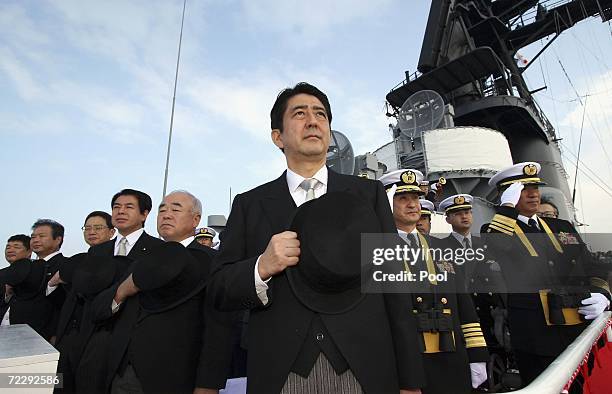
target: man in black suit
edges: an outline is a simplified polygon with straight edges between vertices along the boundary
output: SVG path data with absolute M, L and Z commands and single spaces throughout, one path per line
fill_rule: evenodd
M 63 373 L 63 389 L 56 389 L 55 392 L 69 393 L 75 391 L 74 376 L 82 350 L 82 336 L 80 335 L 81 327 L 87 328 L 91 325 L 89 321 L 83 322 L 83 316 L 86 299 L 72 290 L 72 279 L 75 268 L 83 263 L 88 253 L 80 253 L 67 259 L 50 281 L 50 285 L 63 284 L 67 292 L 66 299 L 60 313 L 56 338 L 56 347 L 60 352 L 60 358 L 58 362 L 58 372 Z M 89 247 L 110 241 L 115 231 L 110 214 L 102 211 L 94 211 L 86 216 L 82 229 L 84 239 Z
M 501 194 L 500 205 L 496 207 L 497 213 L 486 228 L 486 241 L 499 264 L 508 289 L 508 316 L 513 349 L 516 355 L 522 381 L 525 386 L 535 379 L 579 334 L 586 327 L 586 323 L 599 315 L 610 306 L 610 291 L 608 283 L 593 272 L 589 252 L 572 224 L 566 220 L 537 217 L 540 200 L 539 186 L 546 184 L 539 178 L 540 164 L 535 162 L 523 162 L 504 169 L 490 179 L 489 185 L 497 187 Z
M 30 237 L 23 234 L 17 234 L 8 238 L 5 250 L 5 258 L 9 264 L 22 259 L 31 259 L 32 252 L 30 246 Z M 0 282 L 0 325 L 10 325 L 10 304 L 13 294 L 13 290 L 11 286 Z
M 368 202 L 377 214 L 384 232 L 395 233 L 393 221 L 385 193 L 380 182 L 335 173 L 325 166 L 330 139 L 331 110 L 327 97 L 317 88 L 306 83 L 299 83 L 293 88 L 284 89 L 279 95 L 271 111 L 271 140 L 284 153 L 288 169 L 279 178 L 236 197 L 222 239 L 217 262 L 218 267 L 210 285 L 217 307 L 230 310 L 249 309 L 247 381 L 250 393 L 268 393 L 342 392 L 348 393 L 367 392 L 385 393 L 418 392 L 424 380 L 421 357 L 417 349 L 414 317 L 404 311 L 411 309 L 410 298 L 402 294 L 367 294 L 356 307 L 347 312 L 332 315 L 317 313 L 303 305 L 290 289 L 285 270 L 299 263 L 300 247 L 297 233 L 287 230 L 298 205 L 331 191 L 348 191 Z
M 119 283 L 119 281 L 97 295 L 89 303 L 91 320 L 95 323 L 81 329 L 80 333 L 83 343 L 83 350 L 76 373 L 76 386 L 78 392 L 106 392 L 115 374 L 119 372 L 122 376 L 126 369 L 133 371 L 126 354 L 132 329 L 136 322 L 140 308 L 136 299 L 131 299 L 118 303 L 113 299 Z M 133 261 L 147 255 L 151 249 L 164 242 L 147 234 L 144 230 L 145 221 L 152 208 L 152 200 L 146 193 L 132 189 L 124 189 L 114 195 L 111 201 L 112 215 L 112 223 L 118 234 L 114 239 L 91 247 L 87 254 L 93 257 L 103 257 L 124 256 Z
M 48 286 L 48 282 L 58 269 L 65 258 L 60 251 L 64 235 L 64 227 L 59 223 L 50 219 L 39 219 L 33 224 L 30 244 L 32 251 L 36 253 L 38 258 L 30 263 L 36 266 L 30 271 L 34 275 L 38 275 L 38 271 L 43 273 L 36 293 L 28 292 L 27 296 L 21 296 L 17 287 L 13 285 L 15 294 L 12 300 L 9 317 L 11 324 L 28 324 L 42 336 L 53 344 L 55 340 L 55 334 L 60 311 L 65 297 L 64 289 L 60 286 Z
M 209 298 L 205 297 L 206 289 L 205 284 L 211 269 L 212 260 L 206 246 L 200 245 L 194 238 L 194 231 L 201 218 L 202 204 L 196 197 L 185 191 L 175 191 L 168 194 L 160 204 L 157 219 L 158 231 L 165 241 L 180 243 L 190 254 L 197 269 L 192 272 L 189 279 L 182 277 L 182 272 L 175 272 L 173 276 L 164 277 L 164 271 L 158 265 L 180 265 L 182 250 L 176 251 L 174 245 L 166 245 L 156 248 L 148 255 L 137 262 L 132 273 L 117 288 L 115 300 L 122 303 L 127 299 L 140 299 L 141 310 L 138 322 L 134 327 L 127 353 L 132 361 L 135 378 L 130 381 L 124 376 L 116 376 L 112 383 L 112 392 L 125 392 L 129 391 L 191 393 L 196 388 L 198 393 L 217 393 L 219 388 L 223 388 L 228 375 L 231 358 L 231 315 L 215 311 Z M 174 301 L 170 301 L 178 291 L 189 294 Z M 176 287 L 180 281 L 181 288 Z

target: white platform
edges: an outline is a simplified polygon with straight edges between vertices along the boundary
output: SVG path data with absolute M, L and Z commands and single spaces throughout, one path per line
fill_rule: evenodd
M 59 352 L 26 324 L 16 324 L 18 325 L 0 326 L 0 374 L 3 374 L 2 380 L 6 379 L 5 374 L 55 374 L 59 357 Z M 23 388 L 10 388 L 4 387 L 0 388 L 1 394 L 10 393 L 20 394 L 29 393 L 53 393 L 53 387 L 35 388 L 35 386 L 21 387 Z

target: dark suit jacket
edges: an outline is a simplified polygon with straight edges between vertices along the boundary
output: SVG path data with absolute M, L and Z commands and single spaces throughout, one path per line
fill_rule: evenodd
M 47 283 L 59 268 L 60 264 L 66 259 L 61 253 L 59 253 L 46 262 L 39 260 L 32 261 L 32 264 L 44 264 L 47 266 L 46 271 L 46 276 L 41 284 L 40 292 L 34 297 L 22 298 L 19 293 L 18 287 L 14 287 L 15 293 L 11 301 L 10 318 L 11 324 L 28 324 L 42 336 L 48 340 L 55 335 L 57 328 L 59 316 L 65 297 L 65 292 L 62 286 L 58 286 L 49 296 L 46 296 Z
M 156 312 L 148 312 L 142 309 L 131 336 L 130 353 L 133 367 L 145 392 L 176 393 L 191 393 L 195 387 L 214 388 L 223 388 L 228 377 L 231 358 L 231 326 L 234 313 L 222 313 L 214 310 L 212 303 L 206 296 L 206 287 L 202 287 L 208 279 L 212 262 L 206 247 L 194 241 L 187 248 L 200 263 L 206 267 L 200 279 L 200 292 L 172 309 Z
M 83 334 L 91 340 L 95 334 L 96 347 L 86 346 L 85 351 L 81 359 L 81 365 L 87 360 L 87 369 L 91 369 L 92 374 L 100 373 L 100 368 L 104 366 L 105 381 L 104 386 L 109 387 L 127 351 L 132 331 L 139 314 L 140 308 L 136 297 L 132 297 L 121 304 L 120 309 L 116 314 L 112 314 L 112 302 L 116 291 L 119 285 L 131 271 L 128 267 L 126 274 L 114 285 L 98 294 L 91 302 L 89 311 L 93 324 L 89 330 Z M 151 236 L 144 232 L 126 256 L 135 261 L 147 255 L 150 250 L 164 241 Z M 91 247 L 88 253 L 95 256 L 114 256 L 114 239 L 104 243 Z M 109 328 L 111 331 L 110 336 L 106 335 Z
M 0 321 L 4 316 L 10 305 L 12 298 L 7 302 L 5 302 L 5 285 L 4 283 L 0 283 Z
M 285 272 L 271 279 L 267 293 L 270 302 L 264 307 L 256 294 L 254 282 L 254 269 L 257 258 L 265 249 L 272 235 L 287 230 L 296 207 L 288 189 L 285 173 L 277 179 L 235 197 L 225 232 L 221 234 L 221 248 L 217 261 L 218 266 L 210 285 L 217 307 L 230 310 L 251 309 L 248 331 L 248 392 L 253 393 L 274 393 L 280 391 L 309 332 L 310 325 L 317 314 L 301 304 L 290 289 Z M 403 294 L 368 294 L 357 307 L 341 315 L 318 315 L 365 392 L 397 393 L 400 388 L 415 388 L 424 385 L 422 358 L 418 351 L 414 317 L 406 312 L 412 309 L 410 297 Z M 355 194 L 372 205 L 380 220 L 383 232 L 396 233 L 388 201 L 381 183 L 357 177 L 341 175 L 329 170 L 327 192 L 347 191 Z

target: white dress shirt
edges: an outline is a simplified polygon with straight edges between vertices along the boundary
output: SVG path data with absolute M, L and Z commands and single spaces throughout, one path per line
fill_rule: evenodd
M 6 312 L 1 321 L 0 326 L 6 326 L 10 325 L 9 315 L 10 309 L 10 307 L 9 307 Z
M 43 260 L 48 261 L 55 256 L 61 253 L 59 250 L 57 251 L 52 253 L 42 258 Z M 51 286 L 47 285 L 46 292 L 46 296 L 47 296 L 53 292 L 57 287 L 58 286 Z
M 141 228 L 131 233 L 125 237 L 127 241 L 126 245 L 126 254 L 129 254 L 134 245 L 140 237 L 144 232 L 144 228 Z M 118 233 L 115 239 L 114 251 L 114 255 L 118 255 L 119 245 L 120 241 L 124 236 Z
M 10 325 L 9 315 L 10 309 L 10 307 L 9 307 L 4 315 L 0 324 L 0 326 L 6 326 Z M 7 295 L 5 292 L 4 296 L 4 300 L 0 301 L 3 302 L 8 303 L 12 297 L 12 293 L 11 295 Z M 0 286 L 4 286 L 4 284 L 0 284 Z
M 184 246 L 185 247 L 192 243 L 195 238 L 195 236 L 191 236 L 179 242 Z
M 537 214 L 535 214 L 531 217 L 527 217 L 519 214 L 517 218 L 519 220 L 525 224 L 529 225 L 529 222 L 527 222 L 531 219 L 535 220 L 537 229 L 540 229 L 540 225 Z
M 140 229 L 133 232 L 126 236 L 125 237 L 127 241 L 125 247 L 126 245 L 126 255 L 129 254 L 134 245 L 140 237 L 144 232 L 144 228 L 140 228 Z M 120 240 L 125 236 L 118 234 L 115 238 L 114 253 L 115 257 L 118 253 Z M 117 303 L 113 298 L 111 306 L 112 313 L 116 313 L 119 309 L 120 303 Z
M 470 234 L 469 232 L 467 236 L 462 236 L 464 235 L 458 233 L 454 231 L 453 230 L 451 234 L 459 241 L 459 242 L 464 248 L 465 246 L 464 240 L 466 237 L 469 241 L 469 245 L 473 246 L 472 241 L 471 232 Z
M 306 200 L 306 195 L 307 191 L 303 189 L 300 185 L 306 178 L 287 168 L 286 174 L 286 178 L 289 191 L 297 207 L 301 206 Z M 315 198 L 319 198 L 327 192 L 328 178 L 328 168 L 324 165 L 311 177 L 318 181 L 314 188 Z M 265 306 L 268 302 L 267 293 L 269 278 L 265 281 L 259 276 L 258 269 L 260 255 L 256 262 L 254 270 L 254 277 L 256 293 L 258 297 Z
M 418 231 L 415 226 L 415 228 L 409 233 L 405 231 L 400 229 L 396 229 L 400 237 L 401 238 L 405 241 L 408 241 L 411 245 L 413 239 L 416 239 L 417 244 L 420 244 Z M 413 236 L 409 241 L 408 239 L 408 234 L 412 235 Z

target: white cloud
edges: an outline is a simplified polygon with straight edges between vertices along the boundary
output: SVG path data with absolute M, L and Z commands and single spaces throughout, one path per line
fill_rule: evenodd
M 24 100 L 28 101 L 39 98 L 44 95 L 43 89 L 25 65 L 25 64 L 18 60 L 16 54 L 10 49 L 6 47 L 0 47 L 0 68 L 7 76 L 14 86 L 18 95 Z
M 288 0 L 280 2 L 276 0 L 263 0 L 257 1 L 241 0 L 241 18 L 250 30 L 262 30 L 275 33 L 287 43 L 298 46 L 305 44 L 309 46 L 318 43 L 331 33 L 334 27 L 357 21 L 363 18 L 375 19 L 380 14 L 391 4 L 393 0 L 313 0 L 306 2 L 298 0 Z
M 184 93 L 197 106 L 211 115 L 218 117 L 249 133 L 260 140 L 269 140 L 270 123 L 268 114 L 280 87 L 284 86 L 281 81 L 273 77 L 259 76 L 239 78 L 235 77 L 226 78 L 213 76 L 208 76 L 195 79 L 184 89 Z

